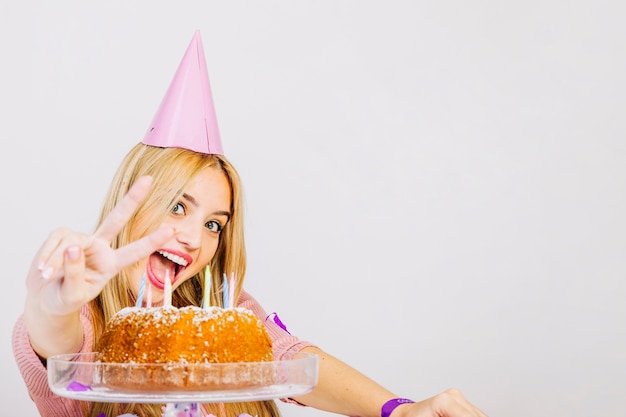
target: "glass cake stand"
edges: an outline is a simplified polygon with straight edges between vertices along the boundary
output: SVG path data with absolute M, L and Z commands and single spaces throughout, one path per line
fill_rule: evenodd
M 51 356 L 47 362 L 49 386 L 55 394 L 77 400 L 104 402 L 135 403 L 161 403 L 167 405 L 164 417 L 199 416 L 199 403 L 246 402 L 298 396 L 311 391 L 317 382 L 318 372 L 318 359 L 316 355 L 305 353 L 288 354 L 284 359 L 268 362 L 251 362 L 208 364 L 172 364 L 104 363 L 96 360 L 96 352 Z

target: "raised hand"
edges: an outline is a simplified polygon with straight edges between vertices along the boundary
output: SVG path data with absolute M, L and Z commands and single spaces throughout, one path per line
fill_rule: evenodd
M 124 197 L 105 219 L 93 235 L 88 235 L 63 228 L 53 231 L 37 253 L 27 277 L 27 302 L 37 304 L 41 313 L 61 316 L 79 311 L 81 307 L 96 297 L 109 279 L 125 267 L 147 256 L 169 239 L 174 233 L 171 227 L 163 226 L 145 237 L 118 249 L 111 249 L 111 242 L 129 220 L 141 202 L 148 193 L 153 180 L 149 177 L 142 177 L 136 181 Z

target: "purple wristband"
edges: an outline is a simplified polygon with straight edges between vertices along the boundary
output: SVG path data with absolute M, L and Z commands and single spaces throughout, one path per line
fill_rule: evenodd
M 388 401 L 382 406 L 381 411 L 381 417 L 389 417 L 396 407 L 401 406 L 399 405 L 413 403 L 415 402 L 411 400 L 404 398 L 395 398 Z

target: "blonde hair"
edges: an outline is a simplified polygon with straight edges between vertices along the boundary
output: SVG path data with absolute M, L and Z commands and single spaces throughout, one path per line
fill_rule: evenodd
M 114 249 L 131 243 L 132 236 L 143 236 L 158 228 L 175 203 L 179 200 L 189 181 L 200 171 L 209 167 L 221 170 L 229 181 L 232 195 L 230 211 L 232 216 L 221 232 L 217 250 L 209 265 L 212 278 L 210 299 L 212 305 L 222 306 L 221 286 L 223 274 L 233 272 L 237 278 L 235 300 L 240 294 L 246 270 L 246 258 L 243 228 L 243 204 L 242 189 L 239 176 L 233 165 L 223 155 L 210 155 L 177 148 L 163 148 L 150 146 L 139 143 L 124 158 L 113 179 L 98 222 L 100 224 L 128 191 L 130 187 L 140 176 L 150 175 L 154 180 L 149 194 L 111 244 Z M 126 268 L 111 279 L 98 296 L 89 304 L 94 330 L 94 346 L 96 345 L 105 325 L 112 316 L 122 308 L 133 305 L 135 301 L 131 290 L 129 274 Z M 133 413 L 141 417 L 162 416 L 161 405 L 94 403 L 86 415 L 96 416 L 103 412 L 107 417 L 127 413 Z M 204 269 L 195 276 L 182 283 L 172 294 L 172 304 L 179 307 L 187 305 L 201 306 L 204 282 Z M 223 406 L 229 417 L 239 409 L 253 416 L 278 416 L 279 412 L 273 400 L 257 403 L 227 404 Z

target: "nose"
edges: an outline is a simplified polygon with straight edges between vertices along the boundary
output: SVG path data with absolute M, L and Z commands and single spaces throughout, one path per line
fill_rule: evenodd
M 202 228 L 190 221 L 181 221 L 175 225 L 175 234 L 176 240 L 190 250 L 197 249 L 200 247 L 201 241 Z

